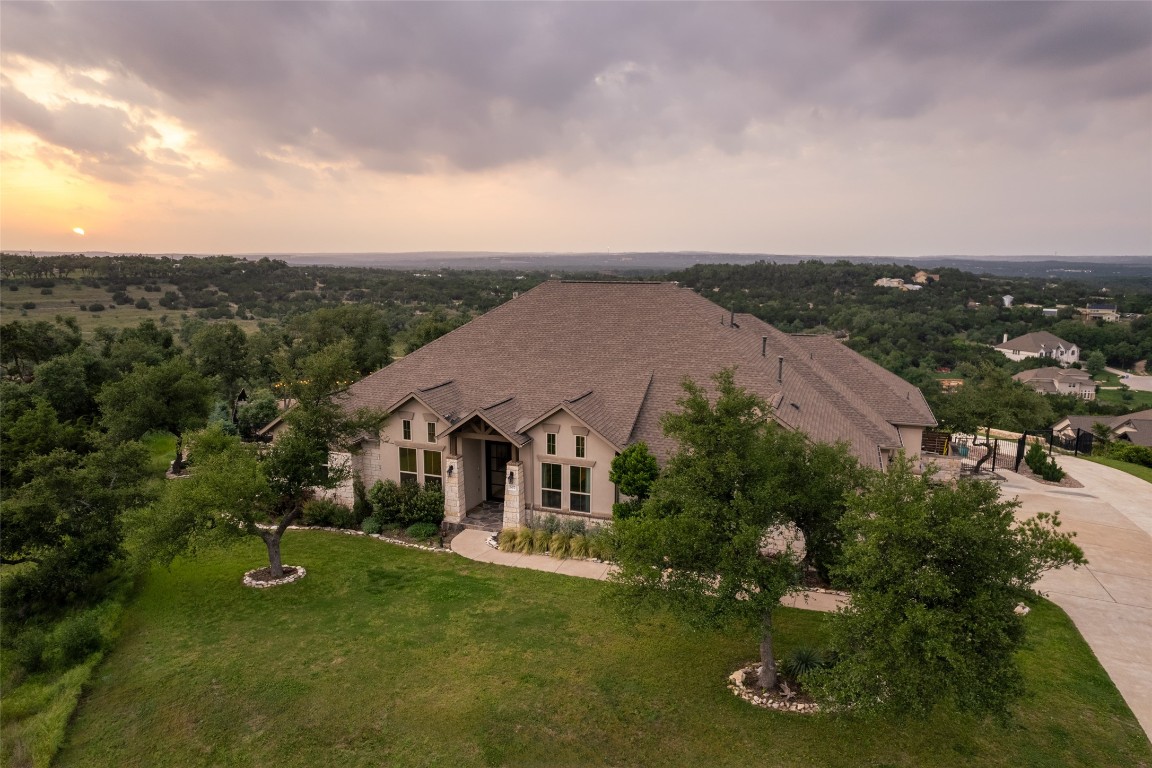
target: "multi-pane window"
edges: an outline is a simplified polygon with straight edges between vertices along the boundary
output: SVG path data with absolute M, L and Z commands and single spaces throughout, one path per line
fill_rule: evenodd
M 541 502 L 543 507 L 555 509 L 560 509 L 562 502 L 562 466 L 558 464 L 543 463 L 541 466 L 542 470 L 542 478 L 541 483 L 542 493 Z
M 427 425 L 427 437 L 429 443 L 436 443 L 436 432 L 437 432 L 435 423 L 429 422 Z
M 590 494 L 591 490 L 590 469 L 586 467 L 570 466 L 570 484 L 569 489 L 570 509 L 574 512 L 590 512 Z
M 556 433 L 548 433 L 546 437 L 546 453 L 549 455 L 556 455 Z
M 412 439 L 412 426 L 410 420 L 406 419 L 402 421 L 402 436 L 404 440 L 409 441 Z
M 575 438 L 575 455 L 579 458 L 585 458 L 586 448 L 586 437 L 582 435 L 577 435 Z
M 435 451 L 423 451 L 424 465 L 424 484 L 426 489 L 438 489 L 442 488 L 442 459 L 441 452 Z
M 400 479 L 401 483 L 418 483 L 417 464 L 417 449 L 400 447 L 399 452 Z

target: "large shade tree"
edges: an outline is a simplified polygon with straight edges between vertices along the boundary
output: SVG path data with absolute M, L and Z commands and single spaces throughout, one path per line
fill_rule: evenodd
M 663 417 L 664 432 L 678 442 L 678 449 L 651 488 L 651 494 L 637 514 L 615 522 L 619 569 L 613 577 L 615 593 L 627 605 L 659 604 L 683 613 L 691 620 L 708 624 L 740 619 L 760 628 L 761 687 L 770 688 L 778 684 L 772 638 L 773 616 L 782 596 L 799 584 L 799 562 L 787 547 L 772 551 L 768 542 L 789 520 L 777 493 L 788 478 L 773 476 L 773 451 L 792 449 L 793 445 L 767 440 L 769 408 L 763 400 L 737 386 L 731 370 L 715 375 L 715 400 L 711 402 L 705 389 L 689 381 L 684 383 L 686 395 L 679 402 L 680 410 Z
M 350 451 L 357 436 L 378 429 L 384 417 L 371 409 L 350 412 L 340 403 L 340 395 L 354 375 L 348 341 L 325 348 L 299 361 L 298 367 L 282 367 L 281 374 L 295 405 L 284 417 L 284 424 L 272 445 L 262 450 L 225 435 L 217 428 L 203 432 L 194 439 L 189 479 L 172 485 L 154 510 L 146 545 L 166 560 L 178 553 L 243 535 L 258 536 L 267 547 L 271 577 L 282 578 L 281 541 L 284 532 L 299 516 L 316 490 L 335 488 L 349 480 L 350 466 L 329 463 L 329 451 Z
M 852 496 L 842 522 L 845 536 L 843 558 L 836 570 L 852 592 L 852 603 L 832 617 L 831 637 L 839 662 L 807 682 L 824 698 L 857 709 L 923 714 L 946 702 L 969 712 L 1002 712 L 1022 691 L 1022 676 L 1014 659 L 1024 640 L 1025 619 L 1014 610 L 1045 570 L 1085 560 L 1069 535 L 1059 532 L 1058 514 L 1043 514 L 1017 522 L 1014 516 L 1019 502 L 1001 499 L 994 483 L 965 479 L 953 484 L 935 483 L 930 473 L 915 475 L 909 461 L 894 461 L 886 474 L 873 476 L 862 494 Z

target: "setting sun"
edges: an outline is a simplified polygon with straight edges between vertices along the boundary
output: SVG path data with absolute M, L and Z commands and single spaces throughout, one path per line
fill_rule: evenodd
M 76 234 L 79 235 L 85 235 L 85 230 L 80 227 L 76 227 L 71 230 Z

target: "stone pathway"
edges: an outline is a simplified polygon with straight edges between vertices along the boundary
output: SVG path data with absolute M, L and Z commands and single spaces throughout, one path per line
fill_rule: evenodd
M 606 579 L 612 567 L 609 563 L 596 563 L 585 560 L 555 559 L 548 556 L 503 552 L 488 545 L 489 533 L 478 530 L 464 530 L 451 540 L 451 549 L 464 557 L 477 561 L 550 572 L 599 580 Z M 805 609 L 830 612 L 846 602 L 848 598 L 838 593 L 810 591 L 790 595 L 781 601 L 782 605 Z
M 1067 568 L 1044 574 L 1037 588 L 1067 612 L 1104 667 L 1147 734 L 1152 734 L 1152 485 L 1127 473 L 1073 457 L 1057 456 L 1058 463 L 1084 485 L 1078 489 L 1046 485 L 1008 471 L 1001 486 L 1005 498 L 1017 497 L 1022 505 L 1018 514 L 1029 515 L 1044 511 L 1060 510 L 1063 530 L 1077 532 L 1076 541 L 1084 551 L 1090 565 L 1077 569 Z

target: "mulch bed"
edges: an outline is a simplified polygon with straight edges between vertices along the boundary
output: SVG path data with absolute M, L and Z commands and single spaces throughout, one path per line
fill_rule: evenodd
M 1018 473 L 1022 476 L 1027 477 L 1041 484 L 1071 488 L 1080 488 L 1084 487 L 1082 483 L 1078 481 L 1066 472 L 1064 478 L 1058 482 L 1052 482 L 1044 479 L 1040 476 L 1033 473 L 1030 467 L 1025 462 L 1021 462 Z

